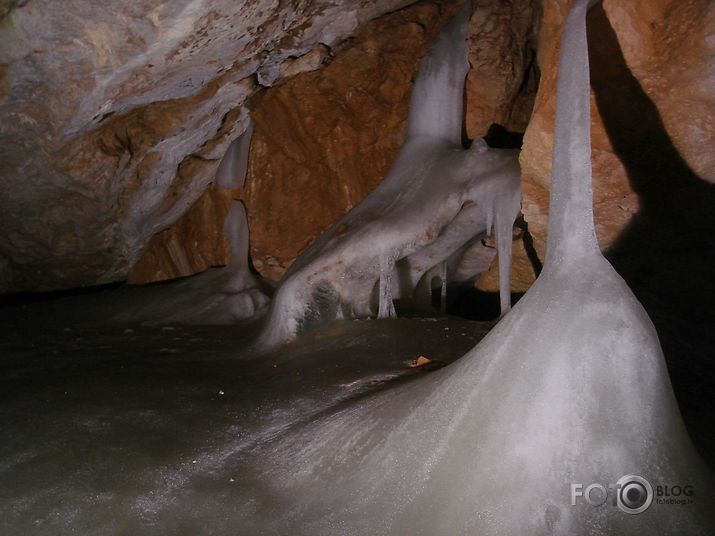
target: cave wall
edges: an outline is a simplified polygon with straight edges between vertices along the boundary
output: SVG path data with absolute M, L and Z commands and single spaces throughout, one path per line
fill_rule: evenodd
M 150 240 L 144 253 L 128 274 L 127 281 L 131 284 L 139 284 L 162 281 L 189 276 L 203 271 L 210 267 L 225 267 L 231 260 L 230 247 L 224 233 L 224 223 L 232 202 L 236 197 L 232 190 L 208 188 L 182 217 L 168 228 L 154 235 Z
M 649 2 L 634 0 L 604 0 L 603 4 L 592 9 L 588 18 L 592 87 L 592 122 L 591 126 L 594 206 L 597 237 L 602 249 L 609 250 L 639 209 L 642 199 L 659 181 L 644 185 L 635 184 L 624 164 L 625 156 L 620 148 L 614 148 L 613 134 L 620 132 L 639 140 L 635 158 L 644 161 L 661 160 L 662 151 L 667 150 L 665 141 L 641 134 L 658 129 L 660 120 L 670 142 L 691 168 L 705 181 L 715 182 L 715 153 L 704 148 L 715 146 L 715 82 L 712 58 L 715 50 L 715 3 L 709 0 L 661 0 Z M 560 36 L 569 3 L 565 0 L 545 0 L 543 4 L 543 16 L 540 29 L 538 58 L 541 74 L 540 85 L 520 160 L 522 167 L 523 210 L 537 250 L 543 256 L 545 249 L 554 119 L 556 98 L 555 89 Z M 649 119 L 643 111 L 644 100 L 650 100 L 658 117 Z M 603 120 L 607 113 L 608 128 Z
M 298 75 L 280 86 L 264 91 L 252 111 L 256 126 L 250 154 L 246 190 L 246 199 L 251 237 L 251 254 L 255 267 L 265 276 L 277 280 L 302 250 L 320 234 L 366 196 L 385 176 L 403 141 L 412 84 L 422 57 L 444 23 L 454 15 L 460 3 L 452 1 L 426 1 L 371 22 L 321 70 Z
M 713 89 L 708 58 L 712 55 L 713 2 L 698 0 L 645 5 L 638 1 L 615 2 L 607 0 L 589 16 L 589 33 L 593 83 L 600 87 L 601 100 L 593 92 L 592 142 L 593 146 L 594 208 L 599 243 L 604 250 L 610 249 L 639 210 L 644 191 L 632 179 L 611 139 L 614 130 L 626 132 L 634 128 L 632 118 L 640 113 L 629 86 L 634 79 L 652 101 L 674 146 L 703 180 L 713 180 L 712 152 L 701 148 L 713 146 Z M 292 79 L 285 87 L 270 89 L 253 113 L 264 125 L 252 156 L 248 188 L 261 189 L 262 195 L 249 200 L 253 256 L 264 275 L 276 279 L 307 244 L 351 207 L 383 176 L 379 164 L 387 167 L 397 151 L 402 134 L 362 123 L 354 105 L 333 107 L 324 103 L 351 99 L 351 93 L 366 89 L 384 71 L 377 68 L 362 79 L 349 77 L 349 86 L 331 84 L 342 62 L 338 61 L 333 72 L 329 68 Z M 533 283 L 545 254 L 555 97 L 555 84 L 561 31 L 569 3 L 565 0 L 540 2 L 523 0 L 508 2 L 474 1 L 470 26 L 470 71 L 467 79 L 465 137 L 490 136 L 490 127 L 495 123 L 509 131 L 526 132 L 521 159 L 524 221 L 515 229 L 512 286 L 515 292 L 524 291 Z M 338 163 L 346 145 L 353 154 L 368 150 L 370 155 L 355 167 L 340 168 Z M 498 289 L 497 265 L 478 279 L 477 288 L 492 292 Z M 641 159 L 662 159 L 663 144 L 655 140 L 638 149 Z M 403 126 L 410 87 L 402 88 L 402 107 L 394 110 L 396 120 Z M 373 100 L 364 102 L 363 112 L 377 109 L 381 93 L 370 88 Z M 379 134 L 378 139 L 392 141 L 378 145 L 366 139 L 366 128 Z M 320 111 L 319 128 L 311 110 L 317 106 Z M 322 180 L 323 187 L 312 201 L 309 190 L 318 190 Z M 374 23 L 374 29 L 401 19 Z M 401 40 L 403 52 L 408 48 L 407 35 Z M 300 214 L 304 207 L 323 207 Z M 647 130 L 651 127 L 642 122 L 635 127 Z M 608 130 L 602 116 L 609 113 Z M 331 134 L 322 136 L 320 125 Z M 400 64 L 399 56 L 389 61 Z
M 366 21 L 411 3 L 405 0 L 350 0 L 338 3 L 322 0 L 300 3 L 271 0 L 203 0 L 141 1 L 35 0 L 5 3 L 0 10 L 0 222 L 0 292 L 68 288 L 125 279 L 152 236 L 173 224 L 206 190 L 228 145 L 245 129 L 248 118 L 245 101 L 260 88 L 273 85 L 286 75 L 312 66 L 299 60 L 318 47 L 333 48 L 350 36 Z
M 332 222 L 361 200 L 384 176 L 402 140 L 412 79 L 424 49 L 459 2 L 445 0 L 359 2 L 295 4 L 263 1 L 233 3 L 217 0 L 104 4 L 77 0 L 61 7 L 50 1 L 11 2 L 0 11 L 0 278 L 0 292 L 81 286 L 125 279 L 139 283 L 182 276 L 229 261 L 221 227 L 226 200 L 237 195 L 247 203 L 252 235 L 251 252 L 258 270 L 276 280 L 299 252 Z M 700 181 L 715 181 L 714 92 L 715 3 L 709 0 L 606 1 L 588 20 L 594 88 L 592 129 L 595 213 L 599 242 L 605 250 L 614 244 L 655 186 L 635 184 L 612 133 L 633 128 L 634 103 L 619 98 L 635 84 L 652 103 L 669 141 Z M 569 0 L 474 0 L 470 28 L 470 69 L 466 90 L 465 139 L 487 134 L 492 123 L 525 135 L 522 155 L 524 223 L 515 234 L 512 275 L 515 291 L 528 289 L 545 250 L 558 43 Z M 245 193 L 219 192 L 211 184 L 225 149 L 247 126 L 250 108 L 256 124 Z M 482 290 L 496 290 L 496 271 L 489 271 L 477 283 Z M 661 151 L 652 139 L 641 148 L 642 160 L 656 158 Z
M 334 60 L 321 70 L 296 76 L 278 87 L 266 90 L 251 111 L 258 125 L 251 151 L 246 194 L 251 234 L 251 252 L 255 267 L 265 276 L 277 280 L 302 249 L 364 197 L 386 174 L 403 140 L 412 82 L 422 55 L 442 24 L 453 14 L 460 1 L 430 1 L 417 4 L 369 23 L 346 49 L 338 52 Z M 494 123 L 514 132 L 525 132 L 538 88 L 537 35 L 542 5 L 536 0 L 517 0 L 510 2 L 474 1 L 470 24 L 470 66 L 465 93 L 465 139 L 488 135 Z M 536 274 L 521 232 L 516 234 L 513 278 L 516 289 L 527 289 Z M 489 291 L 499 288 L 496 268 L 480 279 L 480 287 Z

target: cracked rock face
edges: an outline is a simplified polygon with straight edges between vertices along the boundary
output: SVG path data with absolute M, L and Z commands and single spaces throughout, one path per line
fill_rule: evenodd
M 337 52 L 335 58 L 319 71 L 305 73 L 265 92 L 255 106 L 252 114 L 257 124 L 252 142 L 246 186 L 246 197 L 251 235 L 251 254 L 255 267 L 268 278 L 278 280 L 301 251 L 369 194 L 387 173 L 403 141 L 412 86 L 421 60 L 442 26 L 455 14 L 458 1 L 425 1 L 368 23 L 346 48 Z
M 182 276 L 229 260 L 222 233 L 223 195 L 243 197 L 248 207 L 254 261 L 261 272 L 276 280 L 305 246 L 370 192 L 383 177 L 402 140 L 412 79 L 427 44 L 459 0 L 310 2 L 205 0 L 92 2 L 0 1 L 0 292 L 64 288 L 126 279 L 142 282 Z M 674 191 L 680 169 L 669 169 L 654 182 L 647 179 L 664 166 L 639 163 L 679 160 L 704 184 L 715 182 L 714 124 L 715 4 L 709 0 L 606 0 L 588 17 L 591 56 L 594 210 L 600 246 L 611 247 L 649 200 Z M 493 122 L 525 135 L 522 156 L 523 210 L 529 233 L 516 233 L 512 274 L 514 290 L 525 290 L 535 278 L 533 256 L 543 258 L 546 241 L 558 43 L 569 0 L 472 1 L 470 25 L 470 71 L 467 79 L 465 132 L 469 137 L 484 136 Z M 250 102 L 257 125 L 245 191 L 234 195 L 210 187 L 227 146 L 247 128 Z M 496 290 L 495 270 L 482 276 L 477 286 L 484 290 Z
M 274 85 L 284 76 L 316 67 L 315 51 L 336 46 L 367 20 L 410 3 L 403 0 L 292 3 L 266 0 L 236 2 L 227 0 L 133 1 L 106 2 L 79 0 L 59 3 L 49 0 L 4 3 L 0 10 L 0 196 L 0 291 L 41 290 L 103 283 L 124 278 L 151 236 L 173 223 L 198 199 L 212 179 L 219 161 L 230 142 L 243 132 L 247 123 L 246 100 L 262 85 Z
M 612 246 L 641 207 L 642 202 L 656 195 L 659 188 L 678 190 L 677 177 L 684 172 L 665 170 L 680 158 L 704 184 L 715 182 L 715 154 L 709 148 L 715 144 L 715 69 L 712 58 L 715 53 L 715 3 L 708 0 L 656 0 L 644 3 L 637 0 L 605 0 L 590 11 L 588 19 L 592 99 L 592 151 L 594 207 L 597 234 L 601 248 L 606 250 Z M 535 240 L 535 246 L 542 254 L 545 249 L 554 118 L 556 98 L 555 89 L 558 42 L 569 2 L 565 0 L 545 1 L 539 39 L 539 62 L 541 78 L 533 114 L 526 133 L 521 157 L 524 213 Z

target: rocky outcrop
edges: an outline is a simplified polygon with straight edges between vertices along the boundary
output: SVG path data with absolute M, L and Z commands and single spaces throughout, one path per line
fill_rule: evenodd
M 470 20 L 470 71 L 467 78 L 465 128 L 470 139 L 487 135 L 491 126 L 496 123 L 510 132 L 524 132 L 529 120 L 538 86 L 539 74 L 536 58 L 538 25 L 541 9 L 541 2 L 534 0 L 515 0 L 508 2 L 495 2 L 488 0 L 472 0 L 473 14 Z
M 594 203 L 597 236 L 602 249 L 610 248 L 639 209 L 643 193 L 659 184 L 655 177 L 647 184 L 635 184 L 625 165 L 622 147 L 614 147 L 613 133 L 664 132 L 665 139 L 640 135 L 636 158 L 644 162 L 661 159 L 669 141 L 702 180 L 715 181 L 715 164 L 713 152 L 703 149 L 715 145 L 715 87 L 711 60 L 715 46 L 715 4 L 707 0 L 662 0 L 644 3 L 633 0 L 614 1 L 604 0 L 603 4 L 592 9 L 588 19 L 592 86 L 592 152 Z M 555 87 L 558 44 L 568 2 L 564 0 L 545 1 L 539 40 L 538 60 L 541 73 L 540 85 L 532 117 L 526 132 L 522 155 L 523 211 L 539 252 L 543 254 L 545 246 L 555 105 Z M 652 114 L 643 114 L 643 106 L 649 107 L 654 106 Z M 662 121 L 662 125 L 648 123 Z
M 410 3 L 405 0 L 291 3 L 269 1 L 189 0 L 178 2 L 93 2 L 59 3 L 48 0 L 4 3 L 0 35 L 0 194 L 0 291 L 59 288 L 101 283 L 125 278 L 151 237 L 176 221 L 205 191 L 227 146 L 245 129 L 247 117 L 243 104 L 260 86 L 271 86 L 284 76 L 315 66 L 315 50 L 335 47 L 367 20 Z
M 228 260 L 221 234 L 221 201 L 211 185 L 221 156 L 247 126 L 249 101 L 257 124 L 245 194 L 252 234 L 252 253 L 257 269 L 276 280 L 300 251 L 374 188 L 385 174 L 401 142 L 413 76 L 425 48 L 459 2 L 450 0 L 396 1 L 313 2 L 303 7 L 263 0 L 238 5 L 227 0 L 199 0 L 145 4 L 85 2 L 82 9 L 45 0 L 1 2 L 0 8 L 0 155 L 0 290 L 47 289 L 93 284 L 124 279 L 141 282 L 181 276 Z M 667 197 L 678 171 L 668 169 L 657 182 L 648 179 L 653 170 L 638 169 L 638 161 L 660 162 L 660 169 L 679 158 L 698 181 L 715 181 L 713 78 L 715 5 L 708 0 L 605 0 L 589 17 L 593 104 L 592 127 L 595 217 L 600 246 L 608 250 L 652 196 Z M 513 0 L 506 2 L 474 0 L 470 28 L 470 69 L 466 94 L 465 138 L 489 134 L 497 144 L 505 141 L 489 132 L 494 123 L 511 132 L 526 132 L 521 159 L 524 221 L 516 234 L 512 278 L 515 290 L 528 289 L 545 249 L 558 42 L 569 0 Z M 496 272 L 489 272 L 477 283 L 482 290 L 496 290 Z M 617 133 L 641 144 L 625 148 Z M 644 131 L 662 134 L 643 138 Z
M 192 275 L 205 270 L 210 267 L 227 266 L 231 260 L 231 252 L 223 230 L 224 222 L 234 196 L 232 190 L 218 190 L 210 189 L 205 192 L 194 204 L 174 225 L 152 237 L 143 256 L 134 266 L 128 275 L 128 283 L 133 284 L 161 281 Z
M 246 187 L 246 198 L 251 234 L 251 254 L 255 267 L 270 279 L 277 280 L 298 255 L 321 233 L 368 195 L 386 174 L 403 140 L 412 85 L 421 59 L 444 23 L 454 14 L 459 3 L 454 1 L 424 1 L 371 22 L 342 50 L 333 51 L 334 58 L 324 58 L 328 64 L 318 71 L 302 74 L 264 92 L 252 111 L 256 126 L 251 149 Z

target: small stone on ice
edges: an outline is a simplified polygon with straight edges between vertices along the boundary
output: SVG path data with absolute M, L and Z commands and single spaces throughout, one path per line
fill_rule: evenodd
M 411 361 L 409 365 L 411 368 L 415 368 L 424 366 L 432 362 L 431 361 L 431 360 L 426 357 L 421 355 L 415 360 Z

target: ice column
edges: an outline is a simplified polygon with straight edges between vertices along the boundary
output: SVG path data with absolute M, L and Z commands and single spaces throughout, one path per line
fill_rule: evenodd
M 545 267 L 559 268 L 569 261 L 587 255 L 600 255 L 595 233 L 592 203 L 590 119 L 590 85 L 585 12 L 595 1 L 578 0 L 573 6 L 562 37 L 559 73 L 557 80 L 557 105 L 552 163 L 552 177 L 548 231 L 548 240 Z
M 512 238 L 513 220 L 509 211 L 508 213 L 506 203 L 500 202 L 497 207 L 494 235 L 497 248 L 499 275 L 500 309 L 502 316 L 510 310 L 511 306 L 510 273 L 512 253 Z
M 394 262 L 387 256 L 380 257 L 379 282 L 379 295 L 378 318 L 394 318 L 397 316 L 395 311 L 392 293 L 392 273 L 394 266 Z
M 441 263 L 440 277 L 441 281 L 440 304 L 440 311 L 442 315 L 446 315 L 446 311 L 447 283 L 447 262 L 446 260 Z
M 247 171 L 249 152 L 252 137 L 254 129 L 254 122 L 250 120 L 246 129 L 242 134 L 231 143 L 219 165 L 216 175 L 216 186 L 219 188 L 229 189 L 242 188 L 244 184 Z

